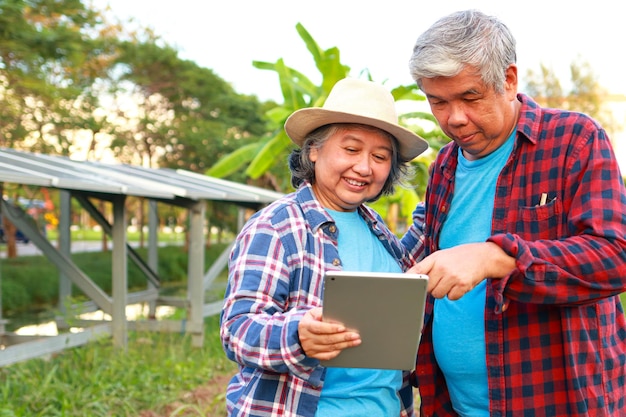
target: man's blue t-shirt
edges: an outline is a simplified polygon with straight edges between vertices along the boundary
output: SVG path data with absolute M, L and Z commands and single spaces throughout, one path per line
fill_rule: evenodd
M 489 416 L 489 403 L 485 343 L 484 315 L 486 288 L 486 281 L 485 280 L 458 300 L 451 301 L 446 297 L 435 300 L 433 319 L 433 343 L 435 355 L 439 366 L 443 371 L 455 411 L 462 416 Z M 449 213 L 443 225 L 439 244 L 440 250 L 466 243 L 483 242 L 491 235 L 491 225 L 497 179 L 513 148 L 515 134 L 515 130 L 504 144 L 488 156 L 472 161 L 465 159 L 459 148 L 458 165 L 456 171 L 454 193 Z

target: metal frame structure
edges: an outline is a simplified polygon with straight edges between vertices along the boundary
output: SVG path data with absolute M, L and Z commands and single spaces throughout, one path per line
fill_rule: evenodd
M 71 284 L 75 285 L 91 300 L 87 303 L 94 310 L 99 309 L 111 316 L 111 320 L 96 322 L 76 321 L 85 328 L 79 333 L 72 333 L 62 318 L 57 319 L 57 327 L 66 331 L 55 336 L 22 336 L 4 331 L 6 322 L 2 317 L 2 296 L 0 292 L 0 366 L 56 352 L 84 344 L 94 337 L 111 336 L 115 347 L 126 348 L 128 328 L 147 330 L 184 332 L 190 334 L 194 346 L 202 346 L 204 334 L 203 318 L 221 311 L 221 301 L 204 304 L 205 291 L 226 265 L 231 246 L 226 249 L 206 272 L 204 258 L 204 226 L 206 201 L 230 202 L 240 207 L 240 227 L 243 222 L 243 208 L 256 210 L 280 198 L 282 194 L 255 187 L 206 176 L 184 170 L 154 169 L 122 164 L 111 164 L 88 161 L 78 161 L 63 157 L 24 152 L 0 147 L 0 191 L 4 182 L 60 189 L 60 207 L 59 240 L 57 248 L 33 225 L 24 211 L 4 199 L 0 199 L 0 211 L 21 231 L 26 235 L 59 270 L 59 309 L 66 310 L 61 301 L 70 296 Z M 187 298 L 161 297 L 158 290 L 159 280 L 157 269 L 157 223 L 156 210 L 158 202 L 185 208 L 189 211 L 188 278 Z M 72 198 L 76 199 L 112 239 L 112 290 L 109 296 L 89 278 L 88 271 L 81 271 L 72 261 L 70 254 L 70 204 Z M 125 201 L 128 195 L 148 199 L 149 224 L 148 261 L 144 261 L 127 242 Z M 152 310 L 157 305 L 170 305 L 187 309 L 187 317 L 183 320 L 158 320 L 151 318 L 134 321 L 126 320 L 126 305 L 148 302 Z M 127 287 L 127 264 L 129 258 L 146 274 L 147 286 L 145 291 L 129 293 Z M 109 223 L 90 199 L 105 201 L 112 205 L 113 222 Z

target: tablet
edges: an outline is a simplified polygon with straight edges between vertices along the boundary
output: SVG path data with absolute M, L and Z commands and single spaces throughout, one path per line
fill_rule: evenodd
M 414 370 L 423 321 L 428 276 L 419 274 L 336 271 L 328 271 L 324 278 L 323 305 L 323 319 L 342 323 L 360 334 L 362 342 L 359 346 L 345 349 L 335 358 L 320 363 L 327 367 L 339 367 L 408 370 Z

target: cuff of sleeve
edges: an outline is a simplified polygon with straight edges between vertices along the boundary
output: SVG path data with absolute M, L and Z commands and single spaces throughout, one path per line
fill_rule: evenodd
M 307 357 L 304 352 L 300 344 L 298 329 L 298 325 L 307 310 L 293 310 L 292 314 L 288 314 L 285 336 L 287 339 L 283 346 L 289 346 L 294 348 L 289 350 L 286 353 L 285 361 L 291 373 L 301 379 L 305 380 L 313 386 L 319 386 L 321 385 L 325 367 L 321 367 L 319 359 Z
M 500 279 L 495 279 L 491 280 L 491 284 L 494 291 L 494 295 L 496 303 L 495 310 L 495 314 L 500 314 L 508 308 L 509 301 L 504 294 L 505 289 L 511 277 L 515 274 L 522 273 L 523 268 L 523 262 L 520 261 L 520 256 L 523 252 L 520 247 L 519 243 L 515 236 L 511 234 L 497 234 L 488 238 L 487 241 L 494 243 L 504 250 L 509 256 L 516 258 L 516 269 L 510 274 Z

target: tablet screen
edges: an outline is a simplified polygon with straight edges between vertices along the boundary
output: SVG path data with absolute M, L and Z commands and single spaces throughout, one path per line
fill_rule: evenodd
M 327 361 L 322 361 L 322 365 L 329 367 L 342 367 L 411 370 L 415 367 L 418 346 L 422 329 L 428 277 L 420 274 L 355 272 L 345 271 L 328 271 L 324 277 L 323 310 L 324 320 L 338 321 L 360 333 L 362 342 L 359 346 L 345 349 L 337 357 Z

